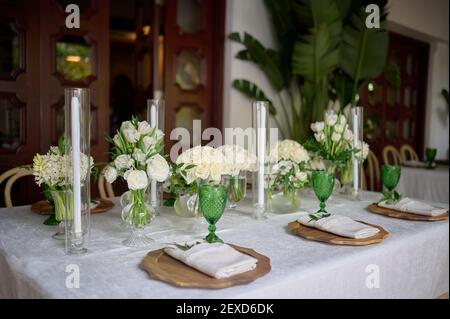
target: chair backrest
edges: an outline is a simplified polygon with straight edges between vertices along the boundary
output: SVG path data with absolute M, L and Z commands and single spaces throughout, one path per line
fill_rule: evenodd
M 403 163 L 399 152 L 395 147 L 391 145 L 388 145 L 384 147 L 382 157 L 383 155 L 383 158 L 384 164 L 391 165 L 400 165 Z
M 367 189 L 373 191 L 377 191 L 378 185 L 380 185 L 380 167 L 379 162 L 375 154 L 370 150 L 369 151 L 369 152 L 367 160 L 367 169 L 366 169 L 368 177 Z
M 112 185 L 105 180 L 104 174 L 107 167 L 106 165 L 102 170 L 98 179 L 98 186 L 99 194 L 101 199 L 105 199 L 115 197 L 114 191 Z
M 9 208 L 13 206 L 11 198 L 11 190 L 14 183 L 20 178 L 26 176 L 33 175 L 33 171 L 31 169 L 27 168 L 18 168 L 17 170 L 13 169 L 11 170 L 15 170 L 15 174 L 11 175 L 6 184 L 4 194 L 6 208 L 7 207 Z M 6 171 L 0 178 L 0 182 L 4 181 L 3 180 L 2 177 L 7 173 L 10 171 Z
M 15 167 L 5 172 L 0 175 L 0 184 L 1 184 L 7 179 L 14 175 L 23 168 L 19 167 Z
M 400 151 L 401 157 L 403 162 L 407 161 L 408 160 L 413 160 L 418 161 L 419 159 L 417 154 L 415 150 L 409 144 L 405 144 L 401 146 Z

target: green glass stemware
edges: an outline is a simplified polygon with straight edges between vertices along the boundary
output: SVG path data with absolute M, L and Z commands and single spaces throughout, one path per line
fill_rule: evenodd
M 397 185 L 399 181 L 401 173 L 401 169 L 400 166 L 392 165 L 383 165 L 381 168 L 381 172 L 382 180 L 383 184 L 389 192 L 393 191 Z
M 316 195 L 320 202 L 320 210 L 316 213 L 320 213 L 323 215 L 328 215 L 328 213 L 325 209 L 326 206 L 325 201 L 329 198 L 333 191 L 335 181 L 335 177 L 334 173 L 332 173 L 325 171 L 314 171 L 312 174 L 312 183 L 313 189 Z
M 203 239 L 209 243 L 213 243 L 218 242 L 223 243 L 223 240 L 218 237 L 215 233 L 216 229 L 215 225 L 222 215 L 226 206 L 228 193 L 227 191 L 227 187 L 223 185 L 214 185 L 207 184 L 199 186 L 199 201 L 200 209 L 205 219 L 208 221 L 209 225 L 208 229 L 210 233 Z
M 437 153 L 437 149 L 435 148 L 426 148 L 426 152 L 425 152 L 428 164 L 428 167 L 431 168 L 434 161 L 436 157 Z

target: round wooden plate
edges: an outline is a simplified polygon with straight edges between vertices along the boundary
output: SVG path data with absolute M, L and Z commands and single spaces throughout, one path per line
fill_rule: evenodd
M 375 203 L 368 206 L 368 210 L 373 213 L 391 217 L 396 218 L 408 220 L 419 221 L 439 221 L 448 219 L 448 211 L 442 215 L 434 216 L 428 216 L 409 213 L 399 211 L 381 207 Z
M 48 201 L 44 200 L 31 204 L 31 211 L 38 214 L 43 215 L 50 215 L 51 213 L 52 208 Z M 113 208 L 114 207 L 114 203 L 112 201 L 104 199 L 94 199 L 100 202 L 99 203 L 94 209 L 91 209 L 91 214 L 93 214 L 105 212 Z
M 343 237 L 311 227 L 306 226 L 302 224 L 297 221 L 294 221 L 288 224 L 288 229 L 297 235 L 309 240 L 318 241 L 331 244 L 338 245 L 362 246 L 379 243 L 383 241 L 389 234 L 386 230 L 379 226 L 366 223 L 360 221 L 360 222 L 370 226 L 378 228 L 380 231 L 374 236 L 366 238 L 358 239 Z
M 149 277 L 183 288 L 197 288 L 220 289 L 251 282 L 271 271 L 270 260 L 267 256 L 262 255 L 251 249 L 233 245 L 229 245 L 242 253 L 252 256 L 258 260 L 256 268 L 250 271 L 227 278 L 223 279 L 218 279 L 211 277 L 192 268 L 165 253 L 162 249 L 149 252 L 141 262 L 140 267 L 149 273 Z

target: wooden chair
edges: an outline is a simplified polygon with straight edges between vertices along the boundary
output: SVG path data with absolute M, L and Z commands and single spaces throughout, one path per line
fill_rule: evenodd
M 391 145 L 388 145 L 384 147 L 382 155 L 383 157 L 384 164 L 389 165 L 402 165 L 402 160 L 401 156 L 399 152 L 395 147 Z
M 32 170 L 28 168 L 19 167 L 8 170 L 0 176 L 0 184 L 7 179 L 9 180 L 7 182 L 4 191 L 5 205 L 8 208 L 14 207 L 13 206 L 11 198 L 11 190 L 13 185 L 19 178 L 31 175 L 33 175 L 33 174 Z
M 415 150 L 409 144 L 405 144 L 401 146 L 400 150 L 401 158 L 403 162 L 410 160 L 414 160 L 418 162 L 419 158 Z
M 380 167 L 379 162 L 375 154 L 370 150 L 368 155 L 367 162 L 367 166 L 366 170 L 368 178 L 368 182 L 366 185 L 367 189 L 373 191 L 377 191 L 380 184 Z
M 102 170 L 100 175 L 98 179 L 98 186 L 99 194 L 101 199 L 105 199 L 115 197 L 114 191 L 112 185 L 113 184 L 108 183 L 105 178 L 104 175 L 107 165 Z

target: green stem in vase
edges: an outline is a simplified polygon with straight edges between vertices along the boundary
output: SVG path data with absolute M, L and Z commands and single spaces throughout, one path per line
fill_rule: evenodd
M 130 192 L 130 207 L 128 213 L 124 217 L 126 224 L 134 226 L 138 228 L 142 228 L 149 223 L 150 216 L 150 212 L 145 202 L 145 190 L 135 190 Z
M 242 188 L 242 184 L 239 178 L 239 176 L 232 176 L 230 180 L 230 191 L 232 199 L 234 202 L 238 202 L 242 200 L 244 196 L 244 192 Z

